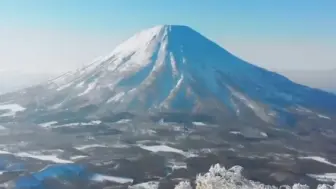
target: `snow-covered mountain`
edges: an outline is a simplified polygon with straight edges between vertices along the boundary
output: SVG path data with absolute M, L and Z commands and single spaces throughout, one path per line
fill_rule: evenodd
M 240 59 L 213 42 L 187 26 L 171 25 L 163 25 L 147 29 L 136 34 L 121 44 L 108 56 L 99 58 L 85 68 L 72 72 L 67 73 L 47 83 L 18 92 L 0 96 L 0 102 L 8 104 L 18 104 L 26 109 L 26 111 L 33 110 L 39 112 L 68 110 L 69 111 L 90 110 L 90 114 L 96 114 L 107 112 L 133 112 L 137 113 L 154 112 L 174 112 L 203 113 L 215 115 L 230 115 L 240 117 L 254 115 L 264 121 L 275 123 L 294 123 L 297 116 L 308 113 L 311 117 L 327 119 L 336 112 L 336 96 L 322 91 L 299 85 L 276 73 L 265 70 Z

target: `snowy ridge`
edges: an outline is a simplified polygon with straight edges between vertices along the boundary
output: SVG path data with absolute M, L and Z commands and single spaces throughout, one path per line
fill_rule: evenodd
M 282 186 L 278 187 L 275 186 L 265 185 L 261 183 L 249 180 L 243 177 L 242 174 L 243 168 L 239 166 L 235 166 L 229 169 L 228 170 L 218 164 L 210 167 L 208 172 L 203 175 L 201 174 L 196 177 L 196 189 L 276 189 L 280 188 L 285 189 L 309 189 L 309 186 L 305 185 L 298 184 L 294 184 L 292 187 L 287 185 Z M 183 181 L 178 184 L 174 189 L 192 189 L 191 184 L 187 181 Z M 336 184 L 333 186 L 325 184 L 320 184 L 322 185 L 318 185 L 317 189 L 336 189 Z

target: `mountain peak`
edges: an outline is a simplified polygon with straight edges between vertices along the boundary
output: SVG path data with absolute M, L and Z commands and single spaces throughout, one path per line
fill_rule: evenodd
M 137 64 L 142 64 L 148 62 L 146 60 L 154 55 L 159 51 L 179 50 L 184 46 L 193 45 L 194 42 L 204 41 L 208 41 L 208 39 L 204 40 L 206 38 L 199 33 L 187 26 L 179 25 L 158 25 L 153 27 L 143 30 L 135 34 L 131 37 L 116 47 L 112 52 L 106 59 L 110 59 L 114 57 L 124 58 L 132 56 L 134 57 L 136 56 L 139 58 L 136 60 Z M 187 40 L 191 38 L 192 36 L 193 40 Z
M 172 37 L 174 34 L 175 38 L 176 36 L 185 37 L 191 35 L 200 34 L 188 26 L 180 25 L 156 25 L 156 26 L 142 30 L 138 32 L 121 44 L 122 45 L 125 43 L 133 43 L 132 47 L 137 45 L 135 44 L 142 44 L 144 45 L 155 38 L 159 38 L 163 39 L 164 36 L 168 36 Z
M 159 51 L 166 51 L 166 53 L 177 53 L 177 51 L 183 53 L 187 53 L 188 50 L 191 53 L 205 53 L 209 52 L 214 53 L 221 51 L 223 49 L 207 38 L 188 26 L 180 25 L 158 25 L 153 27 L 143 30 L 135 34 L 131 37 L 116 47 L 113 51 L 108 58 L 115 57 L 127 57 L 133 54 L 137 55 L 142 54 L 145 56 L 151 56 L 155 54 Z
M 153 36 L 162 35 L 162 34 L 171 35 L 172 32 L 176 33 L 180 33 L 180 35 L 184 35 L 187 33 L 197 33 L 197 32 L 188 26 L 180 25 L 157 25 L 140 31 L 135 34 L 130 38 L 126 41 L 128 41 L 132 39 L 140 39 L 138 38 L 144 39 L 151 40 Z
M 42 105 L 52 111 L 56 109 L 71 109 L 75 111 L 84 107 L 94 105 L 99 108 L 99 112 L 123 112 L 127 111 L 138 112 L 171 112 L 202 113 L 222 115 L 236 115 L 241 117 L 253 114 L 265 121 L 270 122 L 276 121 L 295 122 L 295 112 L 324 116 L 316 113 L 312 110 L 320 110 L 327 112 L 336 112 L 336 96 L 296 84 L 282 76 L 250 64 L 236 57 L 215 43 L 188 26 L 178 25 L 159 25 L 139 32 L 121 44 L 108 56 L 98 60 L 90 66 L 75 73 L 60 79 L 64 84 L 47 85 L 46 91 L 38 92 L 41 96 L 31 95 L 35 98 L 26 105 L 38 108 Z M 54 94 L 46 97 L 43 94 Z M 37 98 L 39 103 L 34 104 Z
M 156 30 L 181 30 L 179 31 L 183 30 L 187 30 L 195 32 L 195 30 L 190 27 L 186 25 L 170 24 L 165 24 L 161 25 L 157 25 L 143 30 L 143 31 Z

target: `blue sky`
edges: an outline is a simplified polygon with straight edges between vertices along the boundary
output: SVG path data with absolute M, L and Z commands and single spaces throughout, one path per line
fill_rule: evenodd
M 119 42 L 142 29 L 161 24 L 181 24 L 190 26 L 245 59 L 264 67 L 272 69 L 298 69 L 302 67 L 310 69 L 326 68 L 336 68 L 336 58 L 332 57 L 336 49 L 336 0 L 283 0 L 279 1 L 259 0 L 125 0 L 0 0 L 0 37 L 8 40 L 0 46 L 0 50 L 6 49 L 6 59 L 1 60 L 2 68 L 23 67 L 30 65 L 44 65 L 47 59 L 54 56 L 57 61 L 49 63 L 53 65 L 65 62 L 60 70 L 69 69 L 85 63 L 99 54 L 102 55 L 112 50 Z M 18 63 L 23 61 L 18 58 L 12 58 L 19 52 L 14 50 L 14 46 L 20 49 L 29 49 L 30 55 L 26 51 L 27 56 L 25 65 Z M 64 45 L 60 45 L 62 41 L 70 46 L 65 53 Z M 85 57 L 75 59 L 82 54 L 80 48 L 84 48 Z M 46 56 L 40 60 L 31 54 Z M 72 54 L 71 49 L 76 49 Z M 36 45 L 34 41 L 40 41 Z M 50 38 L 55 38 L 52 42 Z M 92 47 L 82 47 L 87 45 Z M 63 55 L 63 58 L 57 57 Z

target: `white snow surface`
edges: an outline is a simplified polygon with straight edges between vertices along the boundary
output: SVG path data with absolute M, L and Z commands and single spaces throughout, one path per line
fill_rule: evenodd
M 119 124 L 124 124 L 128 123 L 132 121 L 131 119 L 122 119 L 114 123 Z
M 241 135 L 241 132 L 237 131 L 230 131 L 231 134 L 237 135 Z
M 100 174 L 95 174 L 91 179 L 92 181 L 101 182 L 109 181 L 110 182 L 118 183 L 122 184 L 131 183 L 133 182 L 133 179 L 121 177 L 112 176 Z
M 140 145 L 139 147 L 146 150 L 154 152 L 171 152 L 180 154 L 184 154 L 184 151 L 183 151 L 179 149 L 173 148 L 165 145 L 161 145 L 149 146 Z
M 125 92 L 122 92 L 118 93 L 114 96 L 110 98 L 107 102 L 108 103 L 113 102 L 117 102 L 122 100 L 122 98 L 125 94 Z
M 336 183 L 336 173 L 327 173 L 323 174 L 309 174 L 307 175 L 318 180 L 322 182 L 332 182 Z
M 7 151 L 1 150 L 0 150 L 0 154 L 13 154 Z
M 82 96 L 87 94 L 94 89 L 97 85 L 98 80 L 96 78 L 96 80 L 89 84 L 86 90 L 83 92 L 79 94 L 78 95 L 78 96 Z
M 174 189 L 193 189 L 189 181 L 182 181 L 176 185 Z
M 192 122 L 193 125 L 198 126 L 206 126 L 206 124 L 202 122 Z
M 69 87 L 74 83 L 71 82 L 66 84 L 65 84 L 56 89 L 57 91 L 61 91 Z
M 183 156 L 190 157 L 195 156 L 197 155 L 187 152 L 185 152 L 182 150 L 165 145 L 159 145 L 149 146 L 143 145 L 139 145 L 139 147 L 145 150 L 155 152 L 153 153 L 164 152 L 170 152 L 183 155 Z
M 197 97 L 195 90 L 191 83 L 199 80 L 204 82 L 204 86 L 208 84 L 217 88 L 216 79 L 213 74 L 217 67 L 225 68 L 224 64 L 218 64 L 226 61 L 223 55 L 221 60 L 211 61 L 208 56 L 204 60 L 196 58 L 203 52 L 203 48 L 215 49 L 219 52 L 219 47 L 215 45 L 209 40 L 186 26 L 164 25 L 154 27 L 144 30 L 136 34 L 115 48 L 110 55 L 96 60 L 88 66 L 75 72 L 69 72 L 50 82 L 57 85 L 56 93 L 60 93 L 65 88 L 72 90 L 68 93 L 67 99 L 82 99 L 100 103 L 114 103 L 101 108 L 109 108 L 114 111 L 122 111 L 133 110 L 132 106 L 148 104 L 143 110 L 178 109 L 180 107 L 173 107 L 172 104 L 177 98 L 185 98 L 184 102 L 187 104 L 194 104 L 195 108 L 201 103 L 202 99 Z M 195 43 L 199 43 L 200 48 L 195 48 L 184 42 L 180 41 L 180 37 L 185 31 L 196 39 Z M 71 101 L 55 102 L 57 108 L 61 104 L 63 108 Z M 192 49 L 192 54 L 183 55 L 184 48 Z M 153 91 L 158 91 L 158 94 L 152 94 Z M 221 51 L 225 56 L 225 50 Z M 193 54 L 198 55 L 193 58 Z M 203 69 L 204 66 L 209 68 Z
M 241 93 L 234 90 L 235 89 L 230 88 L 231 91 L 233 96 L 234 96 L 239 99 L 248 107 L 253 110 L 255 110 L 256 106 L 257 106 L 256 103 L 255 103 L 251 100 L 246 97 Z
M 336 164 L 333 163 L 326 159 L 326 158 L 318 156 L 309 156 L 305 157 L 299 157 L 299 159 L 308 159 L 313 160 L 326 164 L 336 167 Z
M 132 53 L 137 52 L 141 49 L 146 49 L 149 51 L 147 52 L 152 52 L 153 49 L 147 49 L 150 44 L 151 40 L 156 40 L 156 42 L 159 42 L 161 36 L 159 36 L 163 31 L 164 30 L 164 26 L 157 26 L 152 28 L 141 31 L 125 41 L 114 49 L 114 50 L 109 57 L 113 57 L 115 55 L 119 55 L 119 57 L 122 57 L 122 55 L 128 55 Z M 136 62 L 134 63 L 141 64 L 141 62 L 140 62 Z
M 58 123 L 57 121 L 49 121 L 51 122 L 47 122 L 39 124 L 39 126 L 44 127 L 49 127 Z
M 317 114 L 317 115 L 319 118 L 331 120 L 331 118 L 327 116 L 321 114 Z
M 8 111 L 8 112 L 1 114 L 0 117 L 11 116 L 15 116 L 17 112 L 21 112 L 27 109 L 18 104 L 0 104 L 0 110 L 4 110 Z
M 184 162 L 176 162 L 173 161 L 169 162 L 170 166 L 172 169 L 173 170 L 183 169 L 187 169 L 187 164 Z
M 83 81 L 79 83 L 76 85 L 76 88 L 80 88 L 84 86 L 85 82 Z
M 129 187 L 129 189 L 158 189 L 159 187 L 159 182 L 152 181 L 150 182 L 140 183 Z
M 234 97 L 240 101 L 253 111 L 255 114 L 257 116 L 266 122 L 270 122 L 273 119 L 274 115 L 272 115 L 276 112 L 269 111 L 271 112 L 266 112 L 264 108 L 260 106 L 257 102 L 254 101 L 244 94 L 238 91 L 237 91 L 231 87 L 228 87 L 228 88 L 231 92 L 233 97 Z M 239 107 L 238 109 L 236 106 L 236 112 L 238 116 L 240 113 Z
M 98 120 L 92 120 L 94 121 L 86 122 L 79 122 L 69 123 L 60 125 L 56 124 L 59 122 L 53 121 L 45 123 L 39 124 L 39 126 L 48 128 L 49 127 L 57 128 L 64 127 L 68 127 L 81 126 L 98 125 L 102 123 L 102 121 Z
M 80 150 L 84 150 L 92 148 L 103 147 L 108 147 L 106 145 L 100 144 L 87 144 L 89 145 L 84 145 L 76 147 L 75 148 L 75 149 Z
M 260 132 L 260 135 L 264 137 L 268 137 L 267 133 L 263 132 Z
M 80 125 L 85 125 L 83 126 L 92 125 L 98 125 L 102 123 L 102 121 L 98 120 L 94 120 L 86 123 L 80 123 Z
M 40 160 L 53 162 L 56 163 L 62 163 L 60 164 L 65 163 L 65 164 L 68 163 L 73 163 L 72 161 L 68 160 L 61 159 L 59 158 L 55 155 L 49 155 L 33 154 L 25 152 L 20 152 L 15 154 L 17 157 L 31 158 Z
M 81 155 L 77 155 L 79 156 L 73 156 L 69 158 L 72 160 L 77 160 L 86 158 L 89 156 Z

